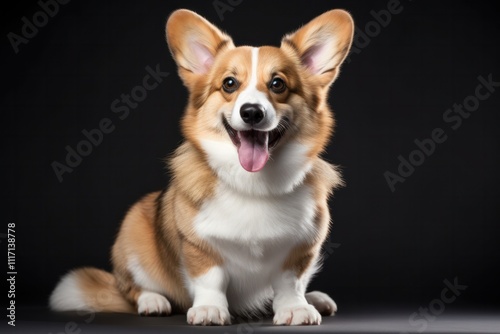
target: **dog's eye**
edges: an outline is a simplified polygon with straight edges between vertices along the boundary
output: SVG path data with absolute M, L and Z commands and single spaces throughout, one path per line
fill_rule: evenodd
M 285 82 L 284 82 L 282 78 L 276 77 L 274 78 L 273 78 L 270 84 L 270 89 L 275 93 L 279 94 L 284 92 L 286 88 Z
M 222 87 L 227 93 L 232 93 L 238 89 L 239 85 L 238 81 L 233 77 L 228 77 L 224 79 Z

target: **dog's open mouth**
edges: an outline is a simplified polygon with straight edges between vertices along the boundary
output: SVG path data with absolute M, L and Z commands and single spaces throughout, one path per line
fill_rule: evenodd
M 224 116 L 223 117 L 223 124 L 238 152 L 239 160 L 242 167 L 249 172 L 259 172 L 265 165 L 269 158 L 269 150 L 276 146 L 285 133 L 288 128 L 289 122 L 287 118 L 283 118 L 275 129 L 268 131 L 249 130 L 245 131 L 238 131 L 232 128 Z

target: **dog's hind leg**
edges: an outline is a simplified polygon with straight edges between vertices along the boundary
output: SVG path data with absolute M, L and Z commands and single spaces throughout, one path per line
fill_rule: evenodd
M 330 316 L 334 315 L 337 310 L 337 306 L 333 299 L 325 293 L 318 291 L 311 291 L 313 292 L 305 293 L 305 297 L 308 303 L 314 306 L 320 314 L 326 316 Z

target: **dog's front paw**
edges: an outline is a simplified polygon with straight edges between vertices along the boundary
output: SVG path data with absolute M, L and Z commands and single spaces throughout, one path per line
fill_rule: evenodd
M 187 313 L 187 320 L 188 324 L 197 325 L 230 325 L 230 316 L 229 312 L 227 308 L 215 306 L 208 305 L 206 306 L 198 306 L 190 308 Z
M 308 304 L 306 305 L 301 305 L 290 307 L 283 307 L 277 310 L 274 317 L 273 322 L 276 325 L 319 325 L 321 322 L 321 316 L 314 306 Z

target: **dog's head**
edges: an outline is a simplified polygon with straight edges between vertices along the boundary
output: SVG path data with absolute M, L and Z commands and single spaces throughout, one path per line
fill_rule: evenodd
M 315 158 L 324 148 L 332 132 L 333 118 L 327 104 L 328 89 L 338 75 L 340 65 L 347 55 L 352 41 L 354 25 L 351 16 L 344 10 L 333 10 L 320 15 L 295 32 L 284 36 L 280 47 L 263 46 L 258 48 L 246 46 L 235 47 L 231 38 L 196 13 L 186 10 L 177 10 L 168 19 L 166 30 L 169 47 L 179 69 L 179 74 L 190 93 L 189 103 L 182 124 L 185 137 L 212 159 L 226 159 L 228 163 L 239 162 L 239 167 L 248 172 L 259 172 L 278 158 L 280 150 L 284 150 L 287 145 L 300 145 L 305 160 Z

